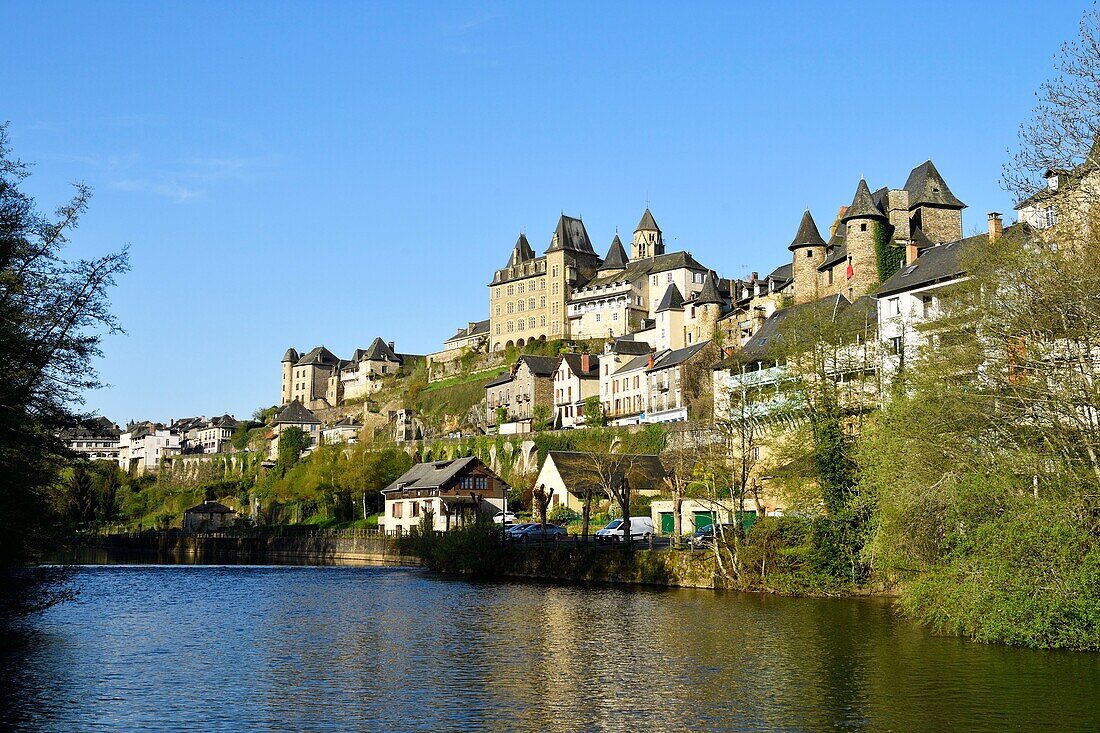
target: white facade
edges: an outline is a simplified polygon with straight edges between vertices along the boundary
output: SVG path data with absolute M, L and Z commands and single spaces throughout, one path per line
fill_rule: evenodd
M 140 472 L 157 468 L 162 457 L 177 455 L 181 452 L 179 435 L 161 426 L 151 427 L 143 425 L 120 435 L 120 449 L 118 461 L 121 468 L 125 470 L 134 469 Z

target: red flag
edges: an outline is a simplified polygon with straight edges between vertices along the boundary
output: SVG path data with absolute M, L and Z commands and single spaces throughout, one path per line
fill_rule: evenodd
M 847 279 L 851 279 L 854 275 L 854 271 L 853 266 L 851 261 L 849 261 L 847 267 L 846 271 L 846 275 Z

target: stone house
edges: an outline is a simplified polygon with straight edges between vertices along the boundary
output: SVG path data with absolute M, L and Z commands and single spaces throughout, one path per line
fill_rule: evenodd
M 378 526 L 383 532 L 402 534 L 419 525 L 426 514 L 431 514 L 433 530 L 444 531 L 476 521 L 478 514 L 490 517 L 504 508 L 508 485 L 476 457 L 463 458 L 416 464 L 382 491 L 384 499 L 384 511 Z
M 643 421 L 648 423 L 684 421 L 690 418 L 711 417 L 712 365 L 719 359 L 720 353 L 714 341 L 705 341 L 677 349 L 657 352 L 654 356 L 653 364 L 645 369 L 646 387 L 646 410 Z
M 281 404 L 286 405 L 296 400 L 312 410 L 340 406 L 344 401 L 364 396 L 380 389 L 382 378 L 412 368 L 422 356 L 395 352 L 395 342 L 385 342 L 378 336 L 367 349 L 355 349 L 350 360 L 342 360 L 322 345 L 301 356 L 294 348 L 287 349 L 282 361 L 282 375 Z
M 1061 246 L 1088 246 L 1095 235 L 1100 210 L 1096 203 L 1100 198 L 1100 137 L 1082 163 L 1070 169 L 1050 169 L 1044 172 L 1045 187 L 1017 204 L 1018 221 L 1025 223 L 1035 232 L 1040 240 L 1050 244 L 1055 243 Z M 990 222 L 994 220 L 996 211 L 989 214 Z
M 233 416 L 226 414 L 203 422 L 198 426 L 197 435 L 197 447 L 201 452 L 210 454 L 215 453 L 231 452 L 233 450 L 231 440 L 239 424 Z
M 599 398 L 600 380 L 599 357 L 594 355 L 569 353 L 561 356 L 554 372 L 553 380 L 555 420 L 556 426 L 563 428 L 577 427 L 584 424 L 583 410 L 585 401 L 590 398 Z
M 162 458 L 181 454 L 180 437 L 177 432 L 161 424 L 147 421 L 128 425 L 126 430 L 120 434 L 119 454 L 118 461 L 121 469 L 140 474 L 158 467 Z
M 296 401 L 307 407 L 320 408 L 334 405 L 328 400 L 330 378 L 340 370 L 341 360 L 323 346 L 318 346 L 302 356 L 293 348 L 288 349 L 282 360 L 282 378 L 281 405 L 288 405 Z
M 291 427 L 299 427 L 310 439 L 311 449 L 319 444 L 322 422 L 297 399 L 278 410 L 272 422 L 272 437 L 269 454 L 271 459 L 277 458 L 279 436 L 287 429 Z
M 768 318 L 772 316 L 779 308 L 793 301 L 794 284 L 793 275 L 793 263 L 787 263 L 778 267 L 762 279 L 754 271 L 749 279 L 736 281 L 732 284 L 733 304 L 729 312 L 718 320 L 717 329 L 722 345 L 727 348 L 739 348 L 745 344 Z
M 72 427 L 61 431 L 60 437 L 71 452 L 86 460 L 105 460 L 117 462 L 119 458 L 121 429 L 107 418 L 101 415 L 87 420 L 82 420 Z
M 496 426 L 504 432 L 527 432 L 531 430 L 537 407 L 545 406 L 548 421 L 554 418 L 553 378 L 558 358 L 529 355 L 521 355 L 508 373 L 489 382 L 486 386 L 486 417 L 488 426 Z M 507 413 L 507 419 L 501 425 L 496 411 L 503 407 Z
M 193 532 L 203 532 L 216 531 L 232 526 L 236 518 L 236 512 L 228 506 L 215 501 L 207 500 L 202 503 L 185 510 L 183 514 L 182 527 L 184 531 Z
M 363 427 L 363 423 L 351 416 L 345 416 L 322 431 L 322 436 L 325 444 L 329 445 L 342 444 L 353 445 L 357 443 L 359 434 Z
M 583 495 L 587 486 L 600 493 L 594 503 L 608 499 L 601 485 L 602 477 L 618 472 L 625 472 L 631 484 L 632 491 L 641 496 L 655 496 L 662 491 L 666 474 L 658 456 L 633 454 L 597 454 L 578 452 L 550 451 L 543 463 L 535 480 L 535 487 L 543 487 L 551 493 L 550 510 L 562 505 L 579 514 L 583 509 Z

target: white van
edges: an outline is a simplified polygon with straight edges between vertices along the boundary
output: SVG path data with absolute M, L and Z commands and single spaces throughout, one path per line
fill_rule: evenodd
M 654 532 L 652 518 L 648 517 L 630 517 L 630 535 L 633 540 L 639 540 L 648 541 Z M 595 539 L 599 542 L 622 542 L 624 536 L 623 519 L 614 519 L 605 527 L 595 532 Z

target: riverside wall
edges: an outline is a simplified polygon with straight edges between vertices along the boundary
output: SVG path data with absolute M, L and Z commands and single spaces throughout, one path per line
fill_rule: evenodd
M 260 564 L 281 563 L 354 564 L 383 564 L 417 566 L 421 564 L 418 558 L 400 553 L 395 547 L 392 539 L 376 534 L 337 534 L 320 532 L 312 534 L 271 535 L 192 534 L 176 532 L 103 536 L 94 546 L 117 558 L 154 559 L 158 561 L 200 564 Z

